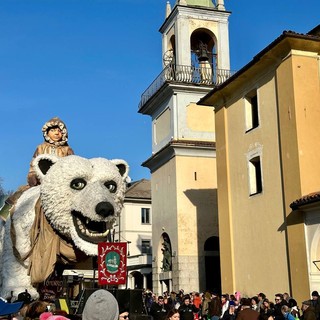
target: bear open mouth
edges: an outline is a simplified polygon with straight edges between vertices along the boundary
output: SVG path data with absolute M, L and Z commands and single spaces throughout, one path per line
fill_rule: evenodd
M 74 223 L 78 236 L 84 240 L 89 242 L 94 243 L 104 242 L 108 240 L 108 236 L 110 231 L 106 222 L 100 221 L 93 221 L 88 218 L 83 216 L 81 213 L 74 211 L 72 213 Z

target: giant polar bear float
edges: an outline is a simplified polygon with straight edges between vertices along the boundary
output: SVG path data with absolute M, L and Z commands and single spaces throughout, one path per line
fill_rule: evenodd
M 102 158 L 88 159 L 73 155 L 61 158 L 51 155 L 41 155 L 34 159 L 33 164 L 37 175 L 41 181 L 41 185 L 31 188 L 24 192 L 18 200 L 14 208 L 13 213 L 2 228 L 0 271 L 1 296 L 15 299 L 20 292 L 27 290 L 33 298 L 38 298 L 37 284 L 45 280 L 53 271 L 56 262 L 61 260 L 66 263 L 70 261 L 77 262 L 78 256 L 96 256 L 98 252 L 98 243 L 108 240 L 109 233 L 116 216 L 122 210 L 129 168 L 126 162 L 122 160 L 109 160 Z

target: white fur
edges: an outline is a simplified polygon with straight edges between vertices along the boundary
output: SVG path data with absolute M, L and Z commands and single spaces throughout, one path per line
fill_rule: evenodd
M 38 298 L 38 293 L 32 285 L 27 272 L 29 263 L 29 258 L 22 262 L 14 257 L 10 232 L 13 222 L 17 236 L 16 247 L 21 257 L 26 256 L 30 250 L 30 238 L 29 233 L 35 218 L 35 212 L 34 207 L 39 197 L 41 198 L 41 204 L 48 221 L 55 231 L 70 240 L 79 249 L 89 256 L 97 256 L 97 244 L 79 236 L 75 226 L 72 212 L 76 211 L 81 214 L 82 218 L 97 222 L 106 222 L 111 227 L 115 217 L 122 209 L 128 174 L 128 164 L 122 160 L 109 160 L 102 158 L 87 159 L 76 156 L 71 156 L 60 158 L 50 155 L 41 155 L 34 159 L 33 166 L 41 182 L 40 186 L 31 188 L 22 194 L 16 204 L 12 220 L 8 219 L 4 227 L 4 232 L 0 229 L 0 235 L 4 233 L 0 248 L 2 271 L 0 276 L 2 281 L 1 292 L 2 297 L 10 297 L 12 290 L 14 297 L 26 289 L 34 298 Z M 98 203 L 108 203 L 113 209 L 113 214 L 106 217 L 97 212 Z M 77 189 L 73 188 L 71 183 L 80 179 L 85 182 L 85 186 Z M 110 192 L 107 187 L 111 180 L 117 187 L 116 192 Z

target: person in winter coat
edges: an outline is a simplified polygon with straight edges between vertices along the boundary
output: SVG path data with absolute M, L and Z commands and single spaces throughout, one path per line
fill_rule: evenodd
M 153 318 L 153 320 L 165 320 L 170 309 L 169 305 L 165 304 L 163 296 L 159 296 L 157 300 L 157 302 L 153 302 L 150 309 L 150 314 Z
M 266 320 L 268 320 L 271 315 L 273 317 L 274 310 L 273 307 L 273 305 L 266 297 L 263 301 L 260 311 L 261 319 Z
M 314 306 L 313 308 L 312 304 L 310 300 L 302 302 L 302 306 L 301 309 L 303 313 L 301 319 L 304 320 L 316 320 L 316 316 Z
M 211 302 L 211 293 L 208 291 L 206 291 L 203 296 L 203 299 L 201 309 L 201 316 L 203 320 L 211 319 L 208 316 L 209 303 Z
M 311 293 L 312 299 L 310 300 L 313 307 L 314 307 L 317 320 L 319 320 L 320 318 L 320 299 L 318 291 L 314 291 Z
M 235 302 L 231 300 L 230 302 L 229 300 L 229 306 L 228 310 L 225 311 L 222 317 L 222 320 L 235 320 L 236 318 L 235 306 Z
M 281 307 L 281 311 L 283 315 L 285 320 L 295 320 L 294 316 L 290 313 L 290 308 L 286 305 L 284 305 Z
M 237 320 L 258 320 L 260 316 L 259 312 L 255 311 L 256 310 L 251 309 L 251 299 L 249 298 L 245 299 L 244 299 L 242 304 L 241 306 L 241 310 L 238 314 L 237 316 Z
M 200 310 L 194 306 L 191 302 L 190 296 L 189 295 L 185 295 L 183 298 L 182 303 L 179 308 L 178 310 L 180 315 L 180 320 L 193 320 L 194 318 L 194 313 L 198 312 Z
M 17 191 L 16 191 L 6 199 L 5 204 L 1 209 L 0 214 L 0 218 L 5 221 L 9 215 L 11 209 L 15 204 L 20 197 L 23 192 L 27 190 L 31 187 L 39 185 L 40 183 L 39 179 L 38 179 L 32 166 L 32 162 L 34 158 L 41 154 L 53 154 L 59 157 L 63 157 L 74 154 L 73 149 L 67 144 L 68 138 L 68 133 L 67 128 L 64 122 L 56 117 L 46 122 L 43 126 L 42 129 L 43 136 L 45 141 L 41 144 L 37 146 L 32 158 L 27 178 L 28 185 L 24 185 L 19 187 Z
M 31 164 L 34 158 L 41 154 L 53 154 L 59 157 L 63 157 L 74 154 L 73 149 L 67 144 L 68 138 L 68 133 L 67 128 L 65 124 L 62 120 L 57 117 L 55 117 L 46 122 L 43 126 L 42 129 L 43 136 L 45 141 L 41 144 L 37 146 L 32 158 L 28 175 L 27 180 L 30 187 L 40 184 Z
M 211 300 L 209 304 L 209 308 L 208 313 L 211 319 L 212 320 L 217 320 L 221 317 L 222 309 L 220 297 L 219 297 L 217 292 L 212 292 L 212 296 Z

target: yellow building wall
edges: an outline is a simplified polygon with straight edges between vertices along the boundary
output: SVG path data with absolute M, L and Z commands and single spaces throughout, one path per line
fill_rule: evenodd
M 259 79 L 255 79 L 246 87 L 239 88 L 239 92 L 232 93 L 238 98 L 225 108 L 220 109 L 216 114 L 217 154 L 218 168 L 219 214 L 221 245 L 222 286 L 224 291 L 229 292 L 241 291 L 245 295 L 251 296 L 262 290 L 270 297 L 276 292 L 284 292 L 289 290 L 288 269 L 286 251 L 286 241 L 284 223 L 284 211 L 282 199 L 281 179 L 277 123 L 275 81 L 271 73 Z M 258 128 L 246 133 L 244 95 L 254 88 L 258 88 L 259 112 L 260 124 Z M 263 190 L 261 194 L 250 196 L 248 174 L 248 160 L 252 154 L 258 154 L 261 158 L 262 168 Z M 230 249 L 225 253 L 222 248 L 229 245 Z M 233 274 L 229 271 L 232 265 Z M 225 166 L 219 163 L 227 162 Z
M 234 249 L 233 245 L 234 241 L 233 236 L 233 224 L 231 212 L 230 194 L 229 192 L 230 186 L 228 165 L 229 159 L 227 150 L 228 146 L 227 114 L 226 108 L 222 108 L 216 114 L 216 133 L 219 138 L 217 141 L 216 149 L 217 157 L 217 176 L 219 192 L 218 193 L 219 236 L 220 244 L 220 253 L 221 276 L 222 292 L 226 292 L 228 293 L 235 292 L 234 277 Z
M 157 170 L 152 173 L 151 185 L 152 191 L 152 208 L 153 212 L 152 219 L 152 225 L 153 239 L 158 239 L 159 242 L 152 243 L 154 247 L 153 249 L 154 253 L 161 257 L 161 247 L 160 239 L 163 232 L 169 233 L 173 251 L 178 251 L 178 235 L 176 231 L 177 219 L 177 206 L 176 187 L 175 160 L 171 159 L 167 163 Z M 158 273 L 160 270 L 161 262 L 157 260 L 158 268 Z
M 213 235 L 218 236 L 217 196 L 216 158 L 212 158 L 177 156 L 176 159 L 177 181 L 178 236 L 179 244 L 179 255 L 203 255 L 203 248 L 205 240 Z
M 304 224 L 301 212 L 291 212 L 289 205 L 295 200 L 319 189 L 320 169 L 319 163 L 320 155 L 319 148 L 315 147 L 319 144 L 319 132 L 318 128 L 320 119 L 319 66 L 317 55 L 299 51 L 292 51 L 290 55 L 277 70 L 277 79 L 279 95 L 279 105 L 280 123 L 282 130 L 281 137 L 284 180 L 286 214 L 288 223 L 288 244 L 292 290 L 292 295 L 301 300 L 306 299 L 310 294 Z
M 214 157 L 200 157 L 177 156 L 173 158 L 152 174 L 153 218 L 153 239 L 159 239 L 159 244 L 154 243 L 154 251 L 157 255 L 156 267 L 153 272 L 154 276 L 154 283 L 157 287 L 157 278 L 161 272 L 161 262 L 162 256 L 161 247 L 161 234 L 165 231 L 169 236 L 171 241 L 172 249 L 177 254 L 173 258 L 173 265 L 172 278 L 174 286 L 177 286 L 172 289 L 177 290 L 182 287 L 187 291 L 191 290 L 205 290 L 204 245 L 205 241 L 211 236 L 218 236 L 216 174 L 216 162 Z
M 186 107 L 187 109 L 187 114 L 186 119 L 187 125 L 191 130 L 195 131 L 214 132 L 215 130 L 215 117 L 214 113 L 211 108 L 209 108 L 206 106 L 201 106 L 194 104 L 196 103 L 191 103 Z

